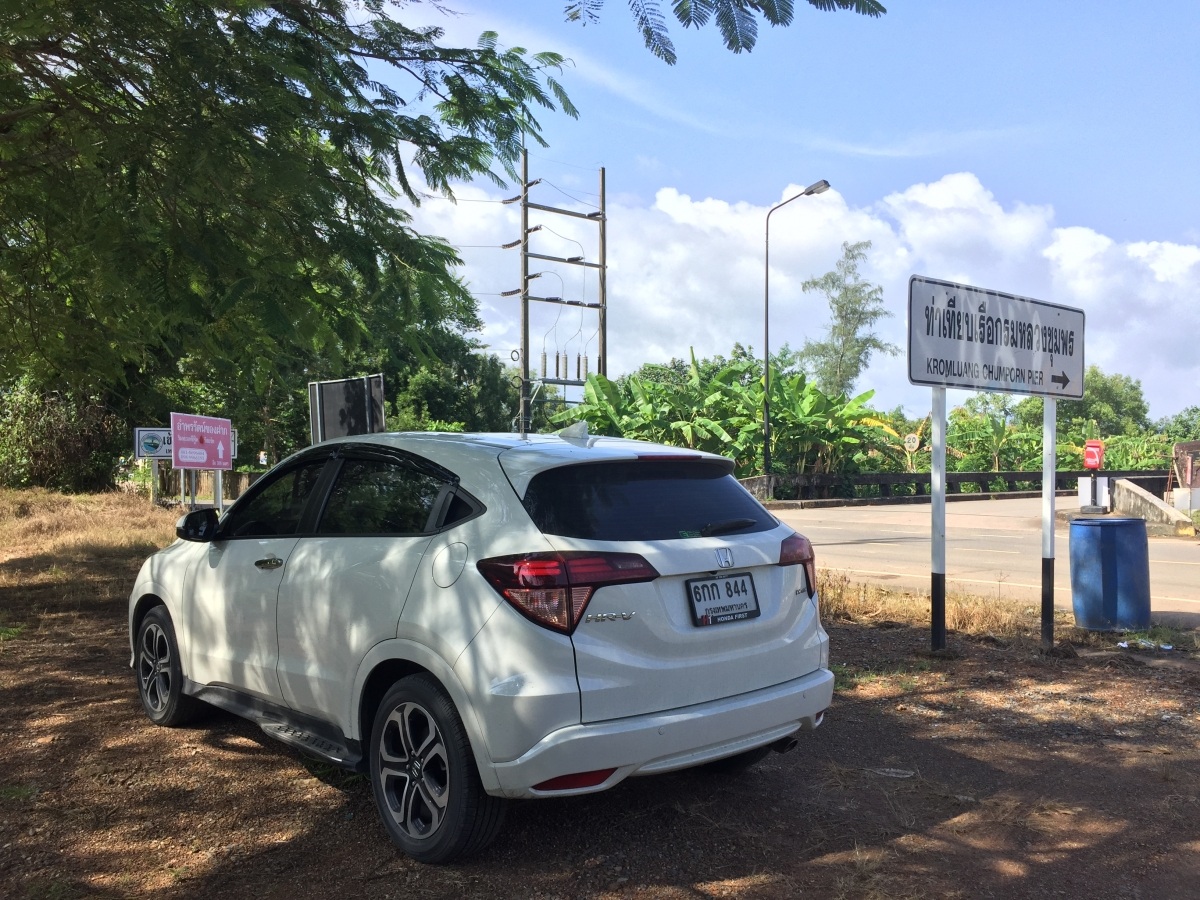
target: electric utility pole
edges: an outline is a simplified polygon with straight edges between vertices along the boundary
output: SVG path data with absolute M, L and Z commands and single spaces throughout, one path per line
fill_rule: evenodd
M 519 432 L 523 437 L 531 426 L 532 410 L 531 386 L 535 382 L 565 386 L 583 386 L 588 373 L 577 359 L 576 378 L 570 378 L 569 369 L 560 373 L 556 349 L 555 375 L 548 378 L 543 357 L 541 377 L 535 379 L 531 358 L 529 325 L 530 303 L 535 302 L 594 309 L 598 317 L 598 355 L 595 372 L 607 376 L 606 257 L 606 228 L 605 169 L 599 169 L 599 208 L 588 214 L 532 202 L 529 198 L 529 190 L 542 180 L 529 181 L 527 152 L 523 150 L 521 168 L 522 190 L 519 197 L 506 202 L 521 201 L 521 239 L 504 247 L 521 247 L 521 289 L 503 292 L 503 296 L 521 295 L 521 345 L 519 353 L 520 389 Z M 530 226 L 530 210 L 592 221 L 598 225 L 598 262 L 589 262 L 583 256 L 561 257 L 532 252 L 529 245 L 530 235 L 540 229 L 540 225 Z M 530 259 L 584 267 L 596 271 L 598 276 L 598 301 L 594 303 L 567 299 L 555 296 L 535 296 L 530 293 L 529 283 L 543 273 L 530 273 Z

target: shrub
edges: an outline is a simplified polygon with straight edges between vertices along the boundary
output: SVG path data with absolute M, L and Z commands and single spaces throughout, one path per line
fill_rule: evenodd
M 102 490 L 113 487 L 116 468 L 127 437 L 122 423 L 96 398 L 74 396 L 70 393 L 42 390 L 26 377 L 0 390 L 0 484 L 12 487 L 41 487 L 70 492 Z

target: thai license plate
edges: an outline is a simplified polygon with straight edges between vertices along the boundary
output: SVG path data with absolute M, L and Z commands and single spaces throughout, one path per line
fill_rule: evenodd
M 693 621 L 696 626 L 707 626 L 755 618 L 761 614 L 751 574 L 747 572 L 689 580 L 684 582 Z

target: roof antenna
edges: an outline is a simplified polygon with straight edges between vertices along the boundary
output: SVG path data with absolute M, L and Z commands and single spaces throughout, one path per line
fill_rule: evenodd
M 560 430 L 557 434 L 562 438 L 568 440 L 586 440 L 589 436 L 587 420 L 580 420 Z

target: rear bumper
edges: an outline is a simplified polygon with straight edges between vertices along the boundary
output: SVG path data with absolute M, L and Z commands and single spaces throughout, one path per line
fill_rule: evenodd
M 793 681 L 726 699 L 648 715 L 568 727 L 550 733 L 519 759 L 493 765 L 500 788 L 493 793 L 509 798 L 530 798 L 589 793 L 608 789 L 631 775 L 655 774 L 686 768 L 768 744 L 802 729 L 815 729 L 832 700 L 834 675 L 824 667 Z M 563 775 L 615 768 L 614 773 L 595 787 L 549 792 L 536 790 L 533 786 Z

